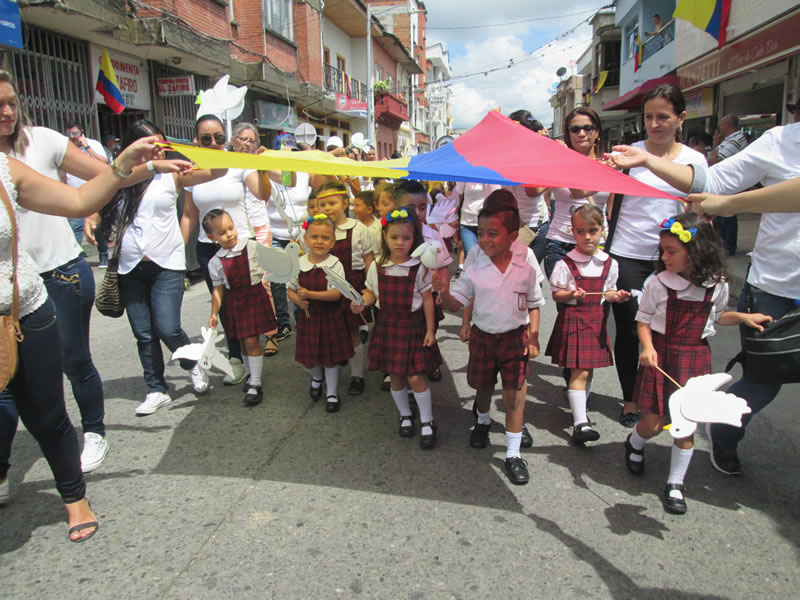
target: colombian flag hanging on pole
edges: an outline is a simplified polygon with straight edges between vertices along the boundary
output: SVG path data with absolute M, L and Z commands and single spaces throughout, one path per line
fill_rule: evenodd
M 726 40 L 726 32 L 728 25 L 732 0 L 679 0 L 672 18 L 685 20 L 700 29 L 708 33 L 718 41 L 718 48 L 722 47 Z
M 96 89 L 103 97 L 107 105 L 112 109 L 115 114 L 119 114 L 124 110 L 125 106 L 124 102 L 108 51 L 104 50 L 101 62 L 96 85 Z
M 643 46 L 640 34 L 637 31 L 636 52 L 634 58 L 634 72 L 638 71 L 643 61 Z

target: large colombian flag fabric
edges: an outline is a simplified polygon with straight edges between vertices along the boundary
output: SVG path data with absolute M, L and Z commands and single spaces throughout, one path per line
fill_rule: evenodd
M 101 62 L 96 85 L 96 89 L 103 97 L 107 105 L 112 109 L 115 114 L 119 114 L 124 110 L 125 106 L 124 102 L 108 51 L 104 50 Z
M 732 0 L 679 0 L 672 18 L 681 19 L 708 33 L 718 41 L 718 49 L 725 44 Z
M 168 145 L 202 168 L 234 168 L 295 171 L 317 174 L 419 179 L 426 181 L 462 181 L 504 185 L 520 185 L 570 188 L 613 192 L 635 196 L 678 199 L 568 148 L 556 141 L 534 132 L 496 112 L 492 111 L 477 125 L 448 144 L 433 151 L 408 158 L 368 162 L 355 161 L 345 158 L 336 158 L 322 151 L 293 152 L 268 150 L 259 155 L 229 152 L 173 143 Z

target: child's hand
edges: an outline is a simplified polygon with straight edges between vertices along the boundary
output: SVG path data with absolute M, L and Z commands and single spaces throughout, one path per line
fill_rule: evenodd
M 309 308 L 310 304 L 308 300 L 299 299 L 299 302 L 294 303 L 299 307 L 299 308 L 305 311 Z
M 459 332 L 459 336 L 462 342 L 465 343 L 469 342 L 471 334 L 471 327 L 470 323 L 463 323 L 461 327 Z
M 742 323 L 750 327 L 759 331 L 764 331 L 763 325 L 773 322 L 773 317 L 760 313 L 745 313 L 742 320 Z
M 436 344 L 436 338 L 434 333 L 432 332 L 426 332 L 423 342 L 423 346 L 426 347 L 430 347 Z
M 212 314 L 209 319 L 208 322 L 209 326 L 212 330 L 217 328 L 218 320 L 218 315 Z
M 539 355 L 540 351 L 538 336 L 538 332 L 530 334 L 526 342 L 526 346 L 525 353 L 528 359 L 535 359 Z
M 639 362 L 642 366 L 651 367 L 656 367 L 658 364 L 658 357 L 656 352 L 654 348 L 650 347 L 642 351 L 639 357 Z
M 581 288 L 577 288 L 571 292 L 571 298 L 574 299 L 578 300 L 579 299 L 583 299 L 586 295 L 586 291 Z
M 350 305 L 351 311 L 355 314 L 359 314 L 363 313 L 366 307 L 365 304 L 356 304 L 355 302 L 351 302 L 351 307 Z
M 631 297 L 631 292 L 624 290 L 617 290 L 612 297 L 612 302 L 618 303 L 622 303 L 628 301 Z
M 432 286 L 435 291 L 441 293 L 447 290 L 449 281 L 444 281 L 439 275 L 438 271 L 433 271 L 432 276 Z
M 296 291 L 296 293 L 301 300 L 307 300 L 308 298 L 307 299 L 308 290 L 302 287 L 298 287 Z M 300 307 L 303 308 L 305 307 Z

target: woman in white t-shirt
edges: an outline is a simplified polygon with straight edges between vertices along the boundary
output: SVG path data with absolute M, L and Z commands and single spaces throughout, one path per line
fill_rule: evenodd
M 147 389 L 145 400 L 135 409 L 138 416 L 148 415 L 171 402 L 165 377 L 165 365 L 161 347 L 162 341 L 171 352 L 191 342 L 181 325 L 181 308 L 186 267 L 185 248 L 178 221 L 176 206 L 181 188 L 206 182 L 224 174 L 226 170 L 194 171 L 189 174 L 161 173 L 163 162 L 148 163 L 148 177 L 139 183 L 121 190 L 99 215 L 103 234 L 107 237 L 114 231 L 119 248 L 118 265 L 120 293 L 131 328 L 137 341 L 137 347 Z M 147 120 L 138 120 L 131 124 L 125 133 L 123 144 L 127 145 L 144 137 L 157 136 L 164 141 L 164 134 L 155 124 Z M 195 393 L 202 394 L 208 390 L 208 374 L 193 361 L 180 359 L 182 369 L 191 371 L 190 377 Z
M 242 169 L 229 169 L 223 177 L 206 183 L 186 187 L 184 207 L 180 225 L 184 240 L 187 245 L 193 232 L 197 230 L 196 255 L 210 294 L 213 288 L 207 264 L 216 253 L 218 248 L 197 225 L 207 212 L 214 208 L 223 209 L 231 216 L 240 235 L 245 236 L 251 229 L 247 216 L 245 197 L 248 190 L 259 200 L 266 202 L 272 192 L 268 172 Z M 206 148 L 221 150 L 226 146 L 226 138 L 221 120 L 216 115 L 203 115 L 197 120 L 195 142 Z M 225 376 L 224 384 L 231 385 L 242 383 L 248 375 L 243 365 L 239 340 L 233 337 L 227 337 L 229 356 L 234 373 L 233 377 Z
M 464 258 L 468 255 L 473 246 L 477 245 L 477 236 L 478 214 L 483 206 L 485 199 L 494 191 L 501 188 L 501 185 L 467 182 L 457 182 L 455 192 L 461 201 L 459 210 L 460 220 L 459 232 Z M 459 271 L 463 270 L 463 264 L 459 264 Z
M 684 212 L 683 203 L 669 199 L 623 196 L 616 195 L 609 202 L 610 228 L 606 250 L 619 264 L 618 289 L 632 292 L 633 298 L 628 303 L 613 304 L 616 332 L 614 353 L 617 372 L 623 394 L 624 406 L 619 422 L 627 427 L 633 427 L 638 419 L 638 411 L 633 399 L 634 384 L 638 367 L 639 345 L 635 319 L 638 308 L 638 296 L 658 257 L 660 224 L 667 218 Z M 660 85 L 648 92 L 643 101 L 643 115 L 648 139 L 633 145 L 647 150 L 650 154 L 692 167 L 695 172 L 707 170 L 705 156 L 676 141 L 686 116 L 685 101 L 680 89 L 671 85 Z M 685 196 L 644 167 L 630 169 L 629 176 L 674 196 Z M 620 214 L 614 219 L 616 210 Z

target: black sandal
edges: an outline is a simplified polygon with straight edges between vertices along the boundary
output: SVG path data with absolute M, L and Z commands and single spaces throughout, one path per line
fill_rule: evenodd
M 437 439 L 438 427 L 435 422 L 431 421 L 429 422 L 421 423 L 421 429 L 427 426 L 432 429 L 432 433 L 429 435 L 421 434 L 420 440 L 420 444 L 421 448 L 426 450 L 434 447 L 436 439 Z
M 309 389 L 309 395 L 314 402 L 318 401 L 322 394 L 322 389 L 323 380 L 317 380 L 312 377 L 312 384 Z M 314 387 L 313 384 L 315 382 L 321 384 L 317 387 Z
M 666 484 L 663 495 L 663 503 L 666 511 L 672 514 L 681 515 L 687 513 L 687 506 L 685 500 L 685 488 L 683 484 Z M 682 497 L 680 498 L 676 498 L 670 495 L 671 490 L 676 490 L 680 492 Z
M 590 422 L 583 422 L 585 423 L 580 423 L 574 426 L 572 436 L 573 442 L 577 445 L 583 445 L 589 441 L 597 441 L 600 437 L 599 433 L 593 429 Z
M 336 395 L 328 395 L 326 401 L 326 405 L 325 410 L 329 413 L 337 413 L 340 409 L 340 404 L 341 404 Z M 332 397 L 335 401 L 330 400 Z
M 263 356 L 268 357 L 272 357 L 276 355 L 279 351 L 277 343 L 273 336 L 267 334 L 265 344 L 263 350 Z M 268 347 L 271 343 L 273 346 Z
M 414 436 L 414 415 L 413 414 L 409 415 L 400 417 L 400 424 L 398 432 L 401 437 L 410 438 Z M 410 425 L 403 425 L 403 421 L 410 421 Z
M 644 448 L 640 450 L 635 449 L 630 443 L 631 434 L 629 434 L 624 443 L 625 449 L 625 464 L 630 473 L 637 475 L 641 475 L 644 471 Z M 633 461 L 630 456 L 632 454 L 638 455 L 642 457 L 642 461 Z

